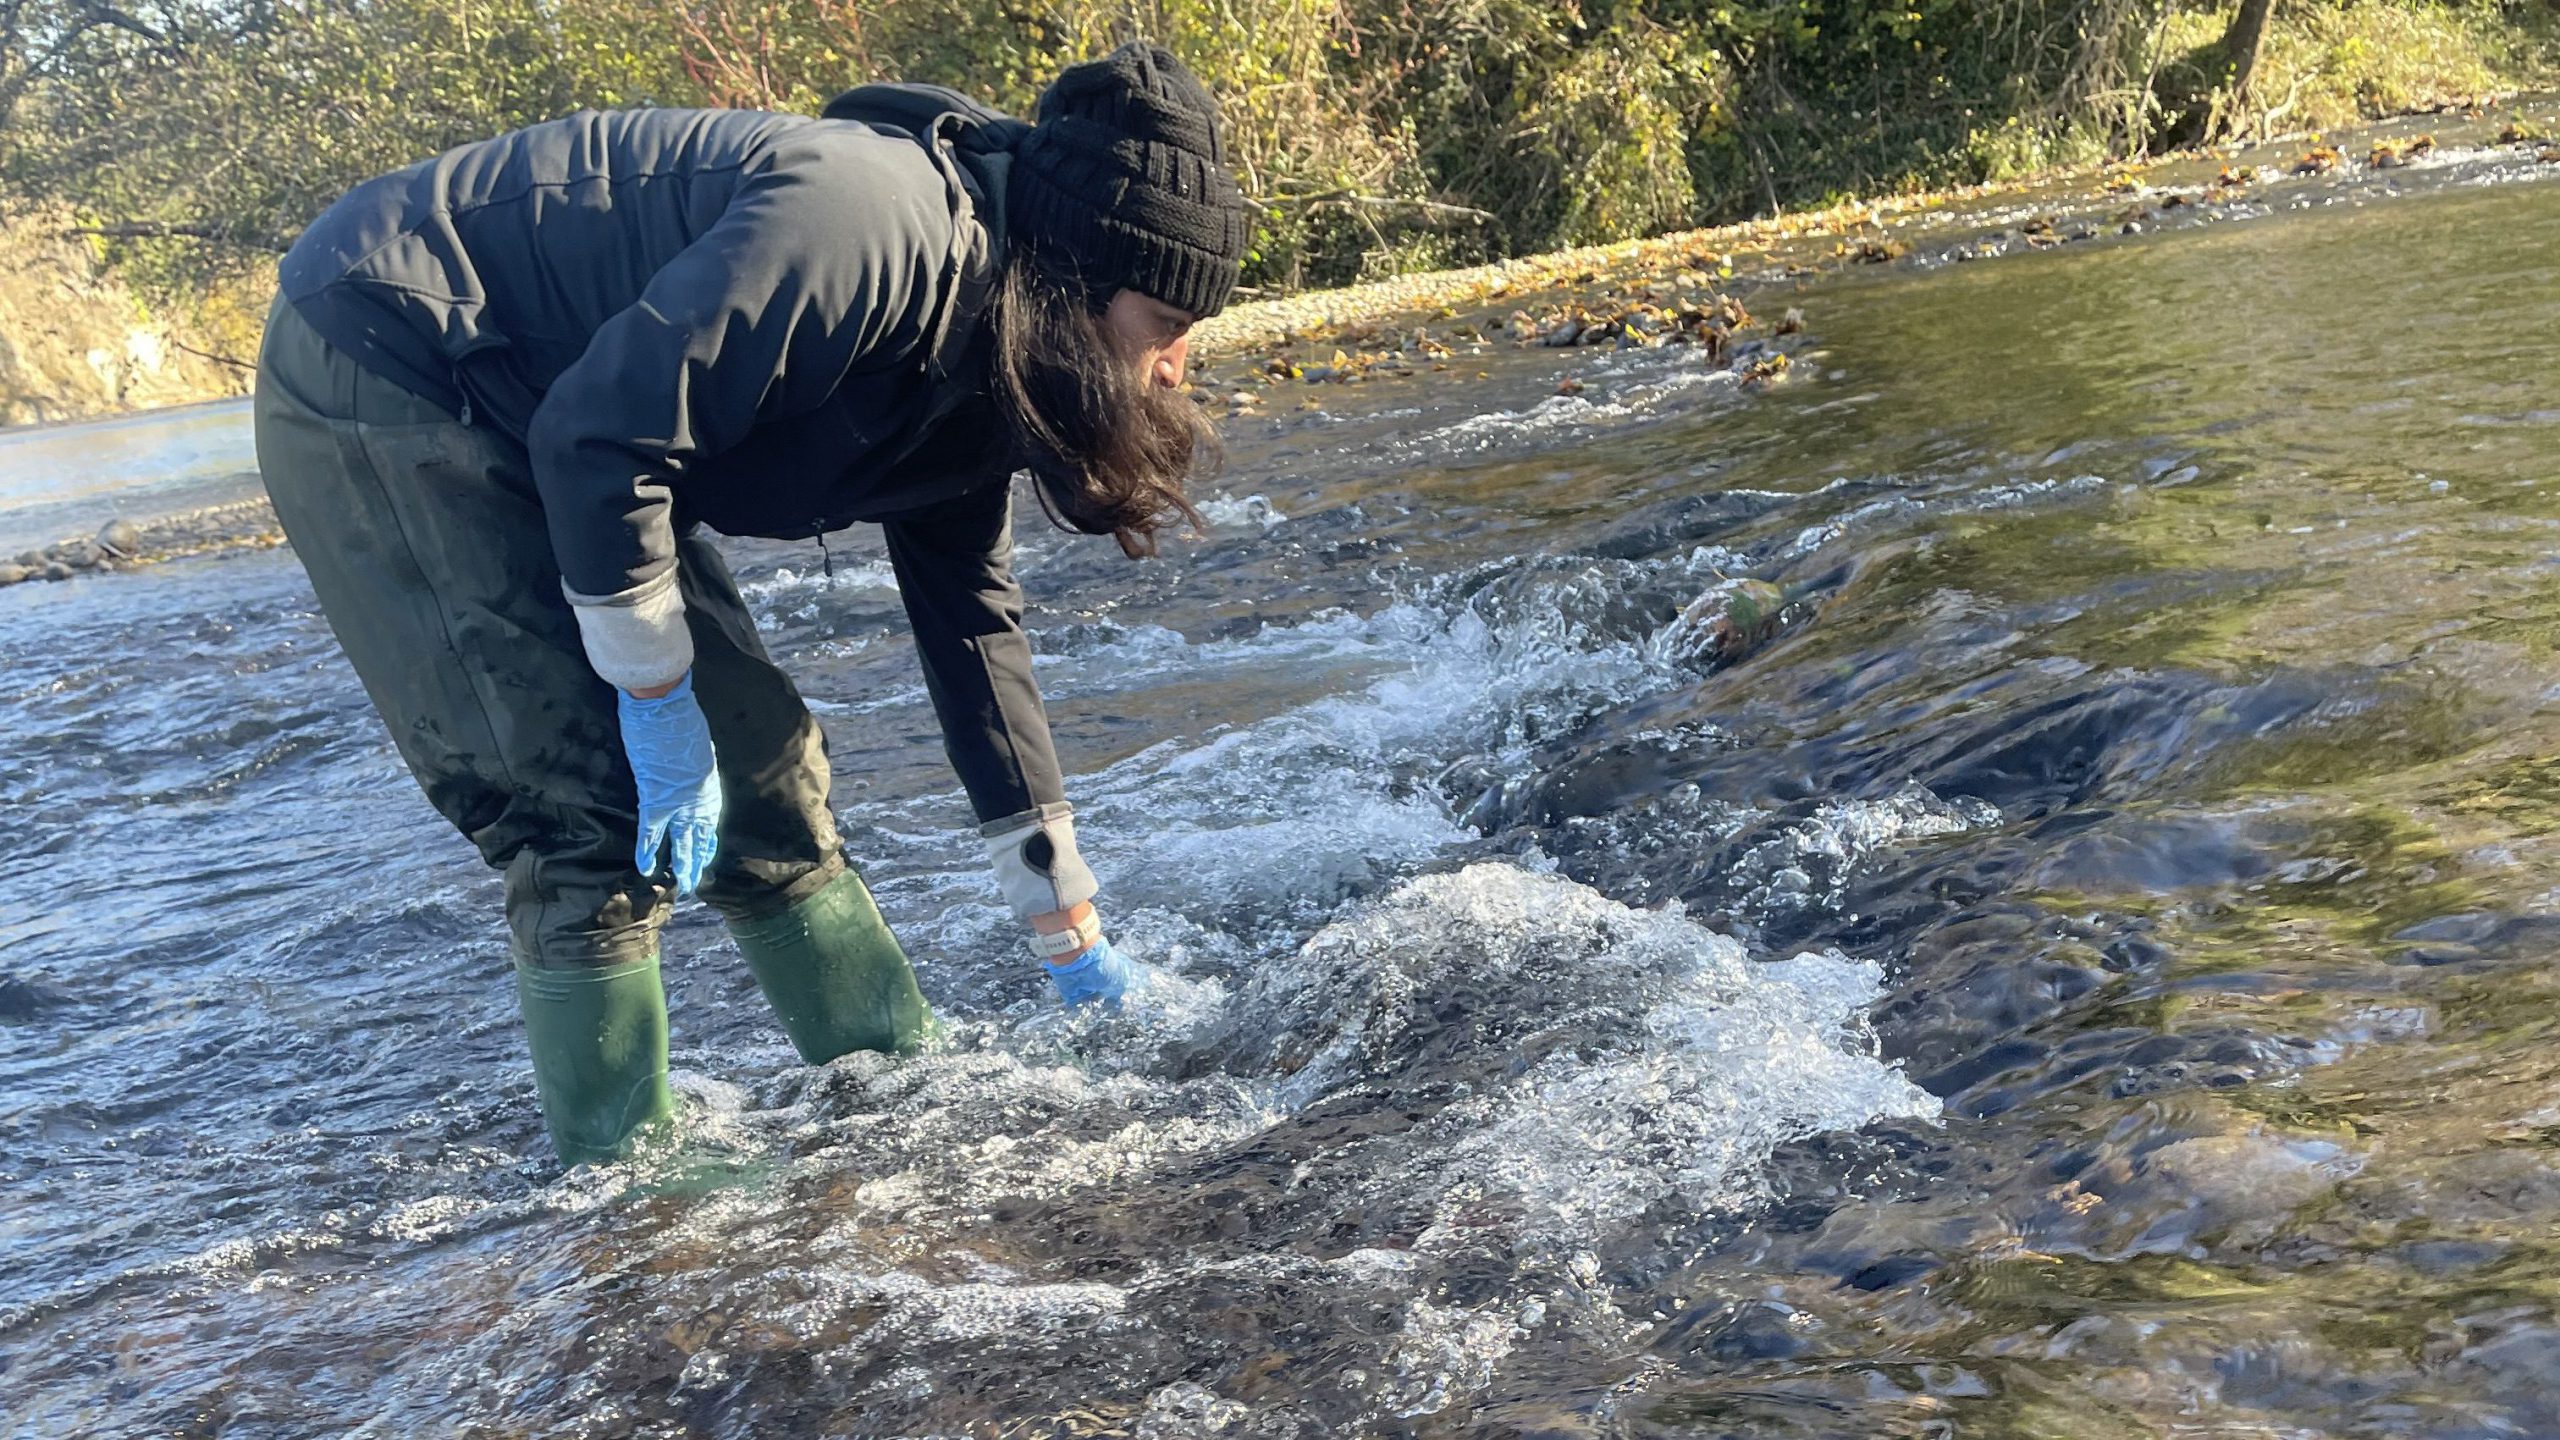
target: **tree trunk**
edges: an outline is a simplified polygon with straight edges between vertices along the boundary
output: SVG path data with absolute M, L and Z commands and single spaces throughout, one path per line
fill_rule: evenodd
M 2277 0 L 2240 0 L 2238 11 L 2219 44 L 2219 82 L 2206 86 L 2203 92 L 2169 100 L 2172 117 L 2159 133 L 2155 142 L 2160 148 L 2177 149 L 2210 143 L 2233 130 L 2246 108 L 2248 94 Z
M 2222 43 L 2230 110 L 2235 115 L 2245 107 L 2250 86 L 2269 25 L 2275 0 L 2241 0 L 2238 12 Z

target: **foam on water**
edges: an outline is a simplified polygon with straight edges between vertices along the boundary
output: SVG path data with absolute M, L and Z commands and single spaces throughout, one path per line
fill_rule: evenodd
M 1526 1332 L 1496 1305 L 1473 1311 L 1440 1306 L 1418 1297 L 1409 1304 L 1401 1330 L 1386 1360 L 1391 1374 L 1372 1382 L 1372 1394 L 1397 1418 L 1411 1418 L 1441 1412 L 1455 1399 L 1487 1389 L 1500 1366 Z
M 1169 676 L 1198 677 L 1245 670 L 1268 671 L 1276 667 L 1301 668 L 1331 676 L 1344 668 L 1373 664 L 1402 665 L 1410 657 L 1393 647 L 1394 636 L 1369 618 L 1333 609 L 1295 625 L 1267 627 L 1245 637 L 1193 640 L 1165 625 L 1099 620 L 1045 626 L 1035 637 L 1035 667 L 1044 695 L 1062 697 L 1119 690 Z
M 1204 521 L 1214 529 L 1248 530 L 1253 531 L 1268 530 L 1289 518 L 1261 493 L 1232 498 L 1224 493 L 1197 502 L 1197 507 Z
M 819 617 L 819 597 L 842 591 L 884 591 L 894 595 L 897 585 L 894 570 L 885 558 L 847 558 L 834 561 L 831 575 L 824 566 L 817 569 L 777 568 L 770 576 L 741 583 L 738 589 L 761 627 L 771 628 L 786 620 L 810 620 Z
M 1302 659 L 1384 672 L 1368 686 L 1199 738 L 1155 746 L 1075 782 L 1082 847 L 1120 906 L 1165 909 L 1196 924 L 1242 926 L 1249 914 L 1285 944 L 1347 896 L 1369 890 L 1398 869 L 1473 837 L 1425 781 L 1461 754 L 1515 750 L 1626 699 L 1681 681 L 1693 673 L 1652 653 L 1649 619 L 1625 614 L 1631 589 L 1671 578 L 1688 588 L 1692 559 L 1671 562 L 1581 561 L 1535 566 L 1399 601 L 1363 617 L 1338 612 L 1239 639 L 1193 644 L 1155 626 L 1115 632 L 1077 646 L 1078 665 L 1110 670 L 1216 667 Z M 997 944 L 1009 920 L 989 902 L 977 855 L 943 820 L 959 799 L 949 792 L 920 800 L 880 832 L 917 871 L 886 883 L 920 889 L 911 912 L 944 915 L 944 941 L 957 950 Z
M 1650 421 L 1703 398 L 1738 393 L 1740 376 L 1734 371 L 1708 364 L 1703 351 L 1631 352 L 1644 360 L 1627 359 L 1594 369 L 1594 378 L 1611 384 L 1603 394 L 1557 394 L 1520 410 L 1493 410 L 1443 425 L 1403 442 L 1409 453 L 1438 457 L 1479 453 L 1531 441 L 1550 440 L 1559 434 Z
M 1862 861 L 1889 846 L 1998 824 L 1999 809 L 1979 799 L 1946 800 L 1916 784 L 1880 801 L 1838 800 L 1825 802 L 1809 817 L 1789 823 L 1741 857 L 1731 879 L 1743 895 L 1742 908 L 1756 918 L 1775 919 L 1840 906 L 1851 874 Z
M 1979 488 L 1961 494 L 1924 497 L 1893 496 L 1869 502 L 1822 523 L 1804 528 L 1780 553 L 1780 559 L 1808 556 L 1838 540 L 1873 528 L 1883 522 L 1926 515 L 1935 519 L 2013 509 L 2050 501 L 2075 499 L 2103 489 L 2109 482 L 2102 476 L 2084 474 L 2062 479 L 2025 480 Z
M 1859 1015 L 1880 994 L 1881 973 L 1833 954 L 1754 965 L 1739 944 L 1673 911 L 1635 911 L 1575 882 L 1507 863 L 1485 862 L 1419 879 L 1321 932 L 1294 956 L 1262 966 L 1240 996 L 1218 1048 L 1278 1077 L 1271 1092 L 1281 1105 L 1301 1109 L 1354 1084 L 1385 1084 L 1429 1060 L 1435 1077 L 1471 1068 L 1475 1044 L 1498 1052 L 1502 1067 L 1434 1122 L 1451 1133 L 1430 1164 L 1447 1181 L 1451 1213 L 1498 1195 L 1546 1236 L 1589 1239 L 1665 1197 L 1702 1209 L 1746 1197 L 1751 1168 L 1779 1140 L 1888 1115 L 1934 1115 L 1936 1103 L 1874 1057 Z M 1471 1012 L 1465 1042 L 1441 1034 L 1450 1004 Z

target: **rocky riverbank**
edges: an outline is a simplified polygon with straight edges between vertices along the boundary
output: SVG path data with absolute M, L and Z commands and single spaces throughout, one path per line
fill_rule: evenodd
M 0 559 L 0 586 L 40 580 L 63 581 L 87 574 L 128 570 L 182 557 L 239 549 L 267 548 L 283 543 L 283 536 L 270 505 L 261 496 L 139 522 L 122 519 L 112 520 L 93 536 L 65 540 Z

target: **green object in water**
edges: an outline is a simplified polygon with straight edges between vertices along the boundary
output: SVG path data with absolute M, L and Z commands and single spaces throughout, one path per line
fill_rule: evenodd
M 933 1019 L 918 989 L 911 963 L 886 925 L 859 875 L 849 868 L 812 895 L 772 914 L 730 923 L 748 965 L 803 1059 L 819 1065 L 856 1049 L 912 1054 L 928 1036 Z
M 622 1158 L 638 1138 L 672 1118 L 674 1106 L 667 1084 L 668 1022 L 658 958 L 654 957 L 598 968 L 545 969 L 517 962 L 517 989 L 532 1053 L 542 1113 L 560 1159 L 569 1165 Z
M 1790 597 L 1782 588 L 1765 581 L 1747 579 L 1739 582 L 1727 601 L 1727 609 L 1714 634 L 1719 659 L 1738 660 L 1773 638 L 1779 629 Z

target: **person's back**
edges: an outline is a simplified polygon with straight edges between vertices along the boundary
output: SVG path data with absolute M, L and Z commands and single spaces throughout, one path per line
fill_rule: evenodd
M 898 269 L 940 265 L 953 240 L 947 179 L 923 146 L 855 123 L 757 112 L 663 109 L 579 113 L 448 151 L 356 187 L 308 227 L 280 269 L 283 295 L 331 342 L 404 386 L 456 409 L 477 400 L 503 428 L 522 436 L 533 404 L 586 351 L 600 327 L 637 304 L 670 262 L 743 204 L 764 206 L 782 231 L 823 216 L 857 216 L 862 225 L 804 239 Z M 896 318 L 910 343 L 926 318 L 910 313 Z M 790 193 L 811 186 L 830 192 L 821 204 Z

